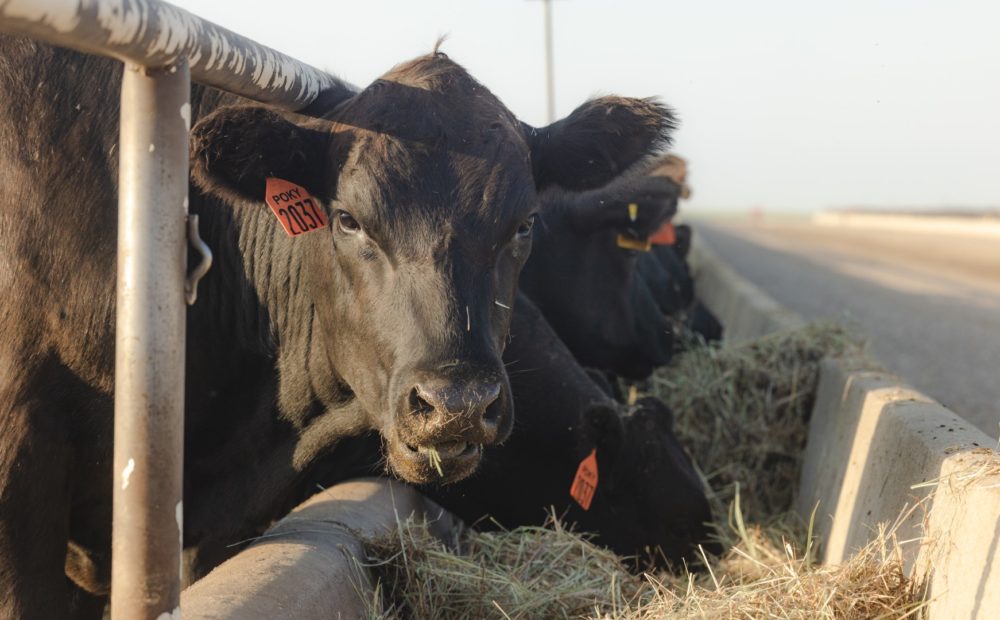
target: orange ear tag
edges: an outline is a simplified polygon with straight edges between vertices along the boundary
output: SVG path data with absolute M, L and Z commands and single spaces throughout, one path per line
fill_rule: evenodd
M 304 187 L 280 178 L 270 177 L 266 181 L 265 200 L 268 205 L 281 224 L 288 236 L 293 237 L 316 230 L 326 229 L 327 223 L 326 217 L 313 198 Z
M 588 456 L 581 461 L 570 489 L 570 495 L 585 511 L 589 510 L 598 482 L 598 468 L 595 447 Z
M 650 238 L 649 240 L 652 244 L 661 245 L 673 245 L 677 242 L 675 226 L 669 221 L 663 224 Z
M 620 233 L 617 236 L 617 244 L 619 248 L 646 252 L 651 250 L 651 244 L 649 240 L 640 240 L 632 238 Z

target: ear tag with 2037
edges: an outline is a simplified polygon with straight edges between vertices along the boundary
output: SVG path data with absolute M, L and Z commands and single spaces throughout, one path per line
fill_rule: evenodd
M 313 198 L 304 187 L 283 179 L 272 177 L 266 179 L 265 201 L 282 226 L 288 236 L 295 237 L 311 231 L 325 229 L 327 225 L 326 217 Z

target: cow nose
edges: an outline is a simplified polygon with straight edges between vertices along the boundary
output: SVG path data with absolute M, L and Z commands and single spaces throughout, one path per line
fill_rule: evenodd
M 417 383 L 411 388 L 408 399 L 409 408 L 411 415 L 422 416 L 431 420 L 437 425 L 472 431 L 478 443 L 491 443 L 496 436 L 498 428 L 498 409 L 490 407 L 500 398 L 502 387 L 500 382 L 483 380 L 462 382 L 426 379 Z

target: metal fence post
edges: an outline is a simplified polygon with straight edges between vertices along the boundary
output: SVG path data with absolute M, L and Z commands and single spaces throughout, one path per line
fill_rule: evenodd
M 155 70 L 126 63 L 121 91 L 117 308 L 112 569 L 112 617 L 116 620 L 161 620 L 179 617 L 180 576 L 182 535 L 183 417 L 184 412 L 186 225 L 188 181 L 188 148 L 190 77 L 186 60 Z

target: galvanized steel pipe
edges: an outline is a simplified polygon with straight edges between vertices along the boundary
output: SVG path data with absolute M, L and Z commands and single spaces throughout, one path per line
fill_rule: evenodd
M 170 66 L 186 58 L 195 81 L 262 102 L 270 103 L 289 110 L 301 110 L 313 102 L 321 91 L 331 88 L 353 88 L 326 73 L 160 0 L 0 0 L 0 32 L 25 36 L 47 43 L 150 67 Z
M 185 294 L 188 187 L 188 132 L 190 125 L 190 76 L 184 60 L 160 70 L 126 64 L 121 92 L 116 360 L 112 569 L 112 618 L 161 620 L 179 615 L 182 527 L 184 386 L 186 311 Z

